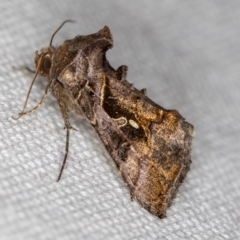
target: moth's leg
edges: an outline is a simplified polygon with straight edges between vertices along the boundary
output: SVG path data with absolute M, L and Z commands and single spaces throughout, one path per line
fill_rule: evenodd
M 45 93 L 41 100 L 38 104 L 37 106 L 30 110 L 26 112 L 22 112 L 18 114 L 20 115 L 16 118 L 13 118 L 16 120 L 25 115 L 29 115 L 37 110 L 41 107 L 45 100 L 48 95 L 48 94 Z
M 35 73 L 35 70 L 33 70 L 27 66 L 23 66 L 19 67 L 12 66 L 13 70 L 18 71 L 25 71 L 25 70 L 31 73 Z
M 31 73 L 35 73 L 37 71 L 33 70 L 27 66 L 23 67 L 26 68 L 24 69 Z
M 71 96 L 70 96 L 65 88 L 58 82 L 56 82 L 53 89 L 52 90 L 53 95 L 55 96 L 58 102 L 62 115 L 64 121 L 64 125 L 66 129 L 72 129 L 76 130 L 71 125 L 69 121 L 69 109 L 71 109 L 72 104 L 71 100 Z
M 66 131 L 66 138 L 65 153 L 63 161 L 59 175 L 57 179 L 57 183 L 60 180 L 65 166 L 69 150 L 69 146 L 70 132 L 71 129 L 76 130 L 76 129 L 71 126 L 69 119 L 69 97 L 70 97 L 65 89 L 62 87 L 60 83 L 56 83 L 55 87 L 54 85 L 53 93 L 54 95 L 57 99 L 62 115 L 63 118 Z
M 71 125 L 69 121 L 68 109 L 64 98 L 59 98 L 58 101 L 60 107 L 64 122 L 66 131 L 66 138 L 65 153 L 63 161 L 59 175 L 57 179 L 57 183 L 60 180 L 65 166 L 69 150 L 69 143 L 70 133 L 70 129 L 74 129 Z
M 70 110 L 71 108 L 71 111 L 79 117 L 83 117 L 83 115 L 81 109 L 79 107 L 76 103 L 72 101 L 69 107 Z
M 49 94 L 51 92 L 52 84 L 53 86 L 52 81 L 47 87 L 45 93 L 40 101 L 37 106 L 30 110 L 26 112 L 20 112 L 18 116 L 19 117 L 11 117 L 15 120 L 17 120 L 21 117 L 25 115 L 29 115 L 31 114 L 40 108 L 44 102 L 46 98 Z
M 66 140 L 65 153 L 63 162 L 61 168 L 59 175 L 57 179 L 57 182 L 60 180 L 64 169 L 68 154 L 69 148 L 69 143 L 70 133 L 70 129 L 66 129 Z

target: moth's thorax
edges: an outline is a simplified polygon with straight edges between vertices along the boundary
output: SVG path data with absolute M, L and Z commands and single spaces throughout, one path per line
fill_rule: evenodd
M 96 33 L 85 36 L 81 36 L 79 35 L 74 38 L 70 40 L 66 40 L 62 45 L 55 49 L 52 60 L 52 67 L 50 76 L 51 80 L 52 78 L 57 77 L 59 82 L 60 82 L 66 87 L 72 87 L 77 84 L 83 80 L 85 83 L 85 80 L 92 82 L 100 71 L 104 73 L 113 77 L 116 77 L 115 69 L 114 71 L 106 59 L 105 54 L 108 49 L 112 47 L 113 41 L 111 33 L 109 28 L 105 26 L 105 27 Z

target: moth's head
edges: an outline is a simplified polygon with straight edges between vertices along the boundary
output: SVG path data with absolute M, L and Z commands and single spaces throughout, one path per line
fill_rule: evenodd
M 55 31 L 52 36 L 50 42 L 49 47 L 41 49 L 40 53 L 37 52 L 39 51 L 36 51 L 35 56 L 36 74 L 36 75 L 47 76 L 51 73 L 50 72 L 52 64 L 53 55 L 55 51 L 55 49 L 52 45 L 52 42 L 55 35 L 61 28 L 65 23 L 70 22 L 75 22 L 71 20 L 65 20 Z
M 55 50 L 55 48 L 51 46 L 50 47 L 41 49 L 40 54 L 37 50 L 35 53 L 35 61 L 36 69 L 38 70 L 38 74 L 42 76 L 48 76 L 50 72 L 52 64 L 52 60 L 53 54 Z

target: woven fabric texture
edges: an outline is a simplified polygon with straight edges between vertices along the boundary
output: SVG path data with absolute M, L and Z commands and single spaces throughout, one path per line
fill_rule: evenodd
M 117 0 L 66 1 L 60 0 L 44 1 L 3 0 L 0 4 L 0 240 L 91 239 L 177 239 L 240 239 L 240 37 L 240 1 L 187 0 L 156 1 L 141 0 L 137 1 Z M 166 109 L 177 109 L 195 128 L 191 169 L 172 206 L 167 212 L 167 218 L 162 220 L 151 215 L 136 202 L 131 201 L 129 192 L 115 165 L 90 125 L 85 120 L 73 116 L 71 123 L 78 131 L 71 131 L 69 158 L 61 182 L 55 183 L 63 159 L 65 144 L 65 134 L 62 117 L 57 103 L 53 96 L 49 96 L 42 108 L 32 115 L 14 121 L 10 116 L 16 116 L 21 110 L 33 75 L 25 71 L 14 71 L 12 67 L 28 66 L 34 68 L 34 60 L 35 51 L 48 46 L 50 38 L 55 29 L 66 19 L 73 19 L 77 23 L 65 25 L 55 37 L 53 45 L 61 45 L 64 40 L 72 38 L 77 35 L 86 35 L 98 31 L 105 25 L 110 26 L 114 39 L 114 48 L 108 51 L 107 57 L 112 66 L 116 68 L 123 64 L 129 66 L 128 79 L 138 89 L 147 88 L 149 97 Z M 45 90 L 48 80 L 40 77 L 33 88 L 27 109 L 31 109 L 39 102 Z

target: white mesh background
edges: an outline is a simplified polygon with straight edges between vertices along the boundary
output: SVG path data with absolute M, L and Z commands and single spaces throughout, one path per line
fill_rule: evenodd
M 194 1 L 190 0 L 152 1 L 102 0 L 82 1 L 45 1 L 2 0 L 0 6 L 0 240 L 90 239 L 240 239 L 240 80 L 240 2 L 232 0 L 224 1 Z M 167 212 L 168 217 L 163 220 L 154 217 L 135 202 L 131 202 L 129 191 L 120 176 L 114 163 L 90 126 L 84 119 L 73 118 L 72 123 L 79 131 L 71 133 L 69 158 L 61 182 L 55 183 L 62 162 L 65 144 L 65 133 L 59 108 L 55 99 L 51 95 L 42 108 L 34 114 L 15 121 L 10 117 L 21 111 L 32 76 L 30 73 L 12 70 L 12 66 L 33 66 L 34 52 L 49 44 L 50 36 L 62 21 L 70 18 L 76 20 L 76 24 L 67 24 L 55 37 L 54 44 L 59 45 L 65 40 L 79 34 L 84 35 L 98 31 L 105 25 L 109 26 L 114 37 L 114 48 L 108 52 L 108 59 L 115 68 L 123 64 L 129 66 L 128 80 L 140 89 L 146 87 L 151 98 L 163 107 L 178 110 L 190 123 L 194 124 L 196 133 L 193 148 L 191 169 L 172 206 Z M 29 102 L 28 110 L 36 105 L 45 91 L 47 79 L 39 78 L 33 89 Z

